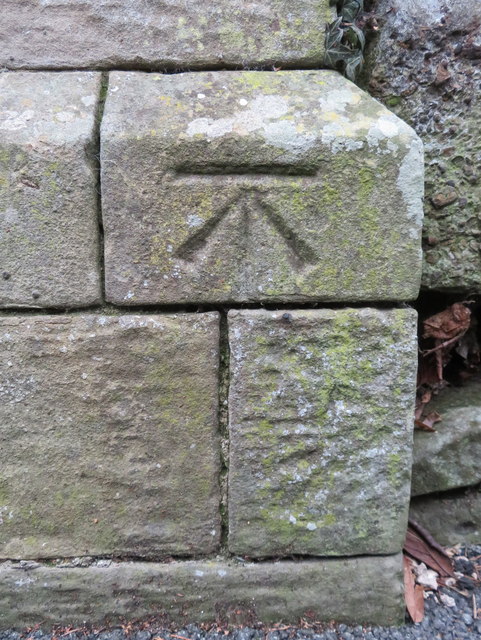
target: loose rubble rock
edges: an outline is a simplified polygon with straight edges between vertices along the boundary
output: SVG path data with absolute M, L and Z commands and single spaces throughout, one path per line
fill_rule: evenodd
M 436 433 L 416 430 L 414 435 L 412 495 L 415 496 L 473 485 L 481 482 L 481 378 L 479 376 L 462 386 L 443 389 L 438 396 L 433 398 L 429 404 L 429 411 L 436 412 L 443 418 L 435 424 Z

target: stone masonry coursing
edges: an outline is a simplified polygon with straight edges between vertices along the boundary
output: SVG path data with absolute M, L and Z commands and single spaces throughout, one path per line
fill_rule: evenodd
M 423 161 L 421 141 L 405 123 L 336 72 L 308 69 L 322 64 L 324 24 L 335 16 L 329 1 L 302 0 L 288 13 L 280 0 L 248 4 L 234 11 L 227 0 L 195 9 L 175 0 L 161 9 L 153 3 L 59 2 L 13 4 L 6 22 L 0 86 L 0 422 L 1 426 L 0 525 L 0 625 L 71 623 L 165 614 L 176 620 L 210 620 L 242 611 L 249 617 L 293 621 L 308 610 L 318 618 L 392 624 L 403 620 L 401 553 L 409 499 L 416 356 L 416 314 L 406 303 L 416 297 L 420 285 Z M 289 70 L 229 70 L 252 63 Z M 163 73 L 180 68 L 205 70 Z

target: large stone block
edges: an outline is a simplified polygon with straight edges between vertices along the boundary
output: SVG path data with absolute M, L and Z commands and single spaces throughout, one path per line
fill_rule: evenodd
M 196 315 L 110 316 L 96 315 L 5 317 L 0 319 L 1 379 L 0 392 L 0 432 L 1 446 L 0 485 L 0 558 L 36 558 L 109 554 L 156 558 L 168 554 L 202 554 L 214 551 L 219 543 L 219 454 L 216 427 L 217 417 L 218 315 L 210 313 Z
M 231 350 L 229 511 L 229 548 L 233 553 L 257 557 L 287 554 L 337 555 L 397 553 L 402 547 L 407 519 L 410 484 L 413 397 L 416 370 L 415 313 L 411 310 L 343 309 L 281 312 L 259 310 L 229 312 L 229 331 Z
M 420 237 L 422 206 L 422 151 L 419 140 L 408 126 L 339 74 L 330 71 L 230 72 L 165 75 L 125 72 L 112 73 L 102 127 L 102 191 L 106 260 L 106 296 L 112 302 L 123 305 L 190 302 L 301 301 L 409 299 L 417 296 L 420 277 Z
M 95 161 L 96 119 L 100 88 L 100 73 L 1 73 L 0 81 L 0 307 L 75 307 L 93 304 L 101 299 L 98 249 L 97 172 Z
M 0 26 L 1 55 L 0 66 L 12 69 L 39 68 L 65 69 L 133 67 L 151 69 L 269 65 L 320 66 L 323 60 L 325 24 L 335 18 L 335 9 L 328 0 L 298 0 L 288 3 L 284 0 L 250 0 L 244 3 L 233 0 L 210 0 L 203 2 L 184 0 L 121 0 L 41 0 L 2 0 L 3 17 Z
M 23 570 L 11 563 L 0 564 L 0 624 L 2 628 L 19 628 L 40 623 L 43 627 L 61 623 L 65 625 L 102 624 L 162 616 L 181 624 L 188 622 L 219 622 L 252 623 L 256 620 L 297 623 L 306 613 L 318 620 L 336 620 L 354 623 L 401 624 L 404 618 L 404 604 L 400 555 L 384 557 L 273 562 L 251 564 L 220 561 L 156 563 L 113 563 L 107 567 L 93 566 L 86 568 L 59 568 L 40 566 L 32 570 Z
M 436 433 L 415 430 L 414 441 L 412 481 L 412 496 L 420 495 L 478 484 L 481 480 L 481 377 L 477 376 L 463 386 L 444 389 L 429 405 L 429 411 L 437 411 L 443 420 L 436 424 Z
M 479 165 L 481 146 L 479 127 L 481 116 L 481 101 L 477 99 L 481 82 L 481 67 L 479 63 L 479 50 L 481 39 L 481 3 L 470 0 L 408 0 L 378 0 L 375 13 L 381 18 L 379 36 L 368 55 L 365 76 L 369 81 L 369 92 L 382 101 L 394 112 L 413 126 L 426 146 L 424 251 L 423 286 L 431 290 L 481 292 L 481 183 Z

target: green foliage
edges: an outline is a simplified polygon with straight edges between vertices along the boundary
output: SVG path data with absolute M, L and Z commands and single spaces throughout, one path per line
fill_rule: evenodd
M 363 10 L 363 0 L 343 0 L 339 2 L 331 0 L 331 4 L 336 4 L 339 16 L 335 21 L 326 26 L 326 42 L 324 62 L 326 66 L 343 72 L 350 80 L 354 81 L 364 62 L 363 52 L 365 45 L 365 38 L 363 30 L 355 23 Z

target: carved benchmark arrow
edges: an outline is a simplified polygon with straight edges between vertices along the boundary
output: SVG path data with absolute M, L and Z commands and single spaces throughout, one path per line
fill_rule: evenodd
M 193 261 L 197 252 L 204 247 L 208 239 L 215 231 L 222 220 L 230 216 L 242 216 L 245 226 L 245 235 L 247 239 L 250 235 L 250 227 L 253 221 L 251 211 L 258 211 L 283 239 L 287 246 L 294 254 L 301 264 L 317 262 L 317 254 L 289 225 L 283 217 L 268 204 L 254 191 L 249 191 L 240 194 L 218 209 L 208 221 L 184 242 L 180 246 L 174 254 L 185 261 Z

